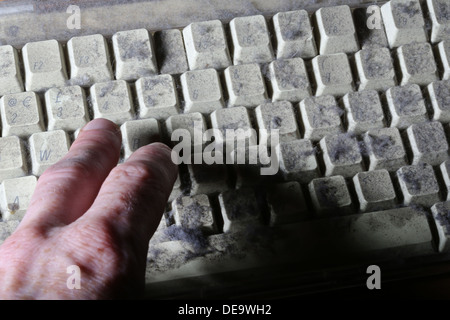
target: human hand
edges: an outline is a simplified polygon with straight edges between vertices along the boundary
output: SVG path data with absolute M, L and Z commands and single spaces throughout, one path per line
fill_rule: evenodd
M 117 126 L 108 120 L 98 119 L 92 121 L 83 128 L 67 155 L 60 161 L 45 171 L 39 180 L 26 214 L 16 230 L 0 247 L 0 299 L 90 299 L 131 298 L 143 293 L 148 243 L 159 223 L 177 174 L 177 168 L 171 160 L 169 147 L 156 143 L 140 148 L 124 163 L 116 166 L 120 155 L 121 135 Z M 81 272 L 81 289 L 69 289 L 67 285 L 67 267 L 77 265 Z

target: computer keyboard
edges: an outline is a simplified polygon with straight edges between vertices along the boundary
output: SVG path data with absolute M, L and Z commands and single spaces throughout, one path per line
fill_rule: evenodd
M 81 8 L 82 27 L 78 30 L 65 28 L 68 4 L 52 7 L 51 2 L 5 1 L 0 3 L 0 212 L 0 238 L 5 241 L 22 219 L 39 176 L 66 153 L 82 127 L 93 118 L 107 118 L 120 125 L 123 139 L 122 162 L 141 146 L 157 141 L 176 147 L 171 135 L 178 129 L 199 130 L 201 134 L 212 128 L 224 133 L 229 129 L 255 129 L 243 141 L 250 145 L 245 151 L 245 160 L 250 160 L 253 149 L 269 138 L 271 129 L 278 129 L 279 144 L 268 145 L 270 160 L 277 165 L 276 174 L 262 175 L 260 170 L 269 166 L 259 153 L 254 162 L 180 163 L 179 174 L 161 222 L 149 245 L 146 279 L 148 297 L 269 297 L 312 292 L 352 285 L 365 286 L 366 270 L 369 265 L 380 265 L 386 277 L 398 278 L 402 271 L 450 261 L 450 161 L 449 157 L 450 89 L 450 3 L 446 0 L 393 0 L 374 4 L 364 1 L 292 2 L 284 1 L 226 2 L 168 1 L 76 1 Z M 208 143 L 191 141 L 193 151 L 208 148 Z M 234 146 L 239 143 L 224 136 L 214 142 Z M 144 18 L 143 13 L 149 14 L 154 20 Z M 54 29 L 47 28 L 53 19 Z

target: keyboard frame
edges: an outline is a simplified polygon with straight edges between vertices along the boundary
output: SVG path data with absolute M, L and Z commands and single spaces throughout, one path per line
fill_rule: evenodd
M 218 19 L 227 24 L 233 17 L 261 14 L 269 18 L 278 12 L 303 9 L 311 13 L 322 7 L 342 4 L 342 0 L 295 1 L 285 0 L 270 1 L 266 0 L 243 1 L 239 0 L 162 0 L 158 1 L 144 0 L 114 0 L 106 1 L 84 0 L 72 1 L 81 8 L 82 23 L 81 29 L 68 30 L 66 23 L 70 13 L 66 12 L 69 3 L 53 0 L 41 1 L 23 0 L 0 1 L 0 45 L 9 44 L 19 49 L 28 42 L 55 39 L 64 43 L 74 36 L 89 35 L 99 33 L 108 38 L 119 31 L 143 28 L 153 31 L 186 27 L 190 22 Z M 151 298 L 174 299 L 250 298 L 255 299 L 262 298 L 266 299 L 302 297 L 347 297 L 354 297 L 359 298 L 370 297 L 370 291 L 365 286 L 368 275 L 363 267 L 350 264 L 344 268 L 331 266 L 299 273 L 294 265 L 285 265 L 288 269 L 281 268 L 277 270 L 262 268 L 154 283 L 146 285 L 146 297 Z M 380 262 L 383 283 L 401 284 L 405 281 L 412 281 L 439 277 L 450 278 L 450 253 L 416 258 Z M 353 8 L 366 7 L 373 4 L 373 0 L 348 0 L 344 3 Z M 377 1 L 376 4 L 380 6 L 388 1 Z M 381 292 L 389 296 L 389 291 Z

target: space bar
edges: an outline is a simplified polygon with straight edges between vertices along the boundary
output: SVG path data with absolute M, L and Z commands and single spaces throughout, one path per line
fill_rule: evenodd
M 422 256 L 434 253 L 432 235 L 426 215 L 422 212 L 413 208 L 407 207 L 382 211 L 344 216 L 285 225 L 265 231 L 270 235 L 270 245 L 265 241 L 262 245 L 252 241 L 249 247 L 249 241 L 245 234 L 227 233 L 210 236 L 209 241 L 210 253 L 205 256 L 201 256 L 180 265 L 173 269 L 169 268 L 159 272 L 150 267 L 147 271 L 147 282 L 155 282 L 179 278 L 212 275 L 216 273 L 238 271 L 245 269 L 268 267 L 274 272 L 273 267 L 281 267 L 290 266 L 301 272 L 312 268 L 350 265 L 363 260 L 374 261 L 403 257 Z M 241 254 L 224 249 L 224 245 L 230 247 L 241 247 Z

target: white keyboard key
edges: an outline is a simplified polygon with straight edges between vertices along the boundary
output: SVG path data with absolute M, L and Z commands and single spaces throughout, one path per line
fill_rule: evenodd
M 132 119 L 134 114 L 129 85 L 125 80 L 116 80 L 102 83 L 97 83 L 90 88 L 90 95 L 94 112 L 94 118 L 104 118 L 112 121 L 118 124 L 121 124 L 128 120 Z
M 343 95 L 350 91 L 354 90 L 353 80 L 349 62 L 346 54 L 342 53 L 337 54 L 321 55 L 312 59 L 312 64 L 317 87 L 315 95 L 317 96 L 324 95 Z
M 278 130 L 279 137 L 279 141 L 287 141 L 299 139 L 300 135 L 293 107 L 291 103 L 287 101 L 279 101 L 281 102 L 267 103 L 258 106 L 255 110 L 256 118 L 260 132 L 259 141 L 262 142 L 266 142 L 269 147 L 271 144 L 271 130 Z
M 359 49 L 356 32 L 350 8 L 346 5 L 341 6 L 327 7 L 321 8 L 315 12 L 315 21 L 318 29 L 319 39 L 319 52 L 322 56 L 324 54 L 345 53 L 352 53 L 358 51 Z
M 203 194 L 214 194 L 218 193 L 223 192 L 229 189 L 227 181 L 228 177 L 227 175 L 226 166 L 221 164 L 209 164 L 203 163 L 201 164 L 191 164 L 187 165 L 189 175 L 190 185 L 190 195 Z M 195 160 L 195 153 L 193 156 Z
M 188 65 L 184 44 L 181 31 L 177 29 L 172 29 L 168 30 L 165 30 L 155 33 L 155 46 L 157 49 L 158 62 L 160 67 L 161 74 L 180 74 L 189 70 Z
M 89 120 L 89 116 L 87 108 L 85 93 L 81 87 L 77 86 L 68 86 L 70 87 L 52 88 L 45 93 L 45 100 L 48 124 L 48 131 L 57 130 L 74 131 L 86 125 Z
M 346 112 L 347 131 L 352 132 L 355 134 L 361 134 L 371 129 L 384 127 L 385 123 L 384 114 L 380 98 L 377 92 L 372 90 L 365 90 L 346 94 L 342 99 Z
M 392 0 L 381 6 L 381 12 L 390 48 L 394 48 L 406 44 L 417 42 L 427 42 L 427 34 L 425 28 L 425 22 L 419 0 Z
M 184 109 L 184 113 L 197 112 L 208 114 L 217 109 L 224 107 L 224 104 L 221 86 L 219 76 L 215 69 L 207 69 L 201 70 L 189 71 L 181 75 L 180 79 L 185 103 Z
M 137 29 L 135 30 L 123 31 L 115 33 L 112 38 L 112 41 L 115 58 L 115 71 L 116 79 L 129 80 L 134 80 L 145 76 L 149 76 L 158 73 L 158 68 L 156 62 L 156 56 L 154 50 L 153 38 L 146 29 Z
M 272 91 L 272 100 L 275 101 L 286 100 L 292 102 L 297 102 L 311 95 L 311 87 L 304 61 L 300 58 L 294 58 L 292 59 L 286 59 L 276 60 L 270 63 L 269 68 Z
M 24 91 L 23 83 L 19 65 L 19 59 L 17 51 L 15 48 L 9 45 L 0 46 L 0 62 L 1 60 L 0 69 L 0 96 L 8 94 L 20 92 Z
M 125 160 L 135 151 L 141 147 L 149 144 L 155 142 L 161 141 L 160 127 L 158 121 L 155 119 L 139 119 L 141 120 L 126 121 L 121 127 L 123 150 L 124 148 L 124 156 Z
M 177 198 L 183 195 L 182 185 L 181 183 L 180 174 L 178 174 L 171 193 L 169 196 L 168 202 L 171 202 Z
M 181 139 L 177 140 L 184 135 L 179 136 L 177 135 L 173 136 L 175 131 L 178 129 L 186 130 L 185 133 L 188 133 L 192 146 L 203 146 L 205 142 L 201 141 L 196 141 L 196 136 L 202 137 L 204 133 L 207 128 L 206 122 L 204 117 L 201 113 L 195 112 L 197 113 L 181 114 L 172 116 L 167 119 L 165 123 L 166 124 L 167 134 L 172 144 L 177 145 Z
M 401 46 L 397 49 L 397 55 L 399 62 L 401 73 L 401 86 L 410 83 L 415 83 L 421 85 L 426 85 L 433 81 L 438 80 L 438 70 L 434 58 L 431 46 L 429 43 L 414 43 Z
M 446 201 L 444 202 L 439 202 L 433 205 L 431 209 L 438 235 L 438 244 L 437 244 L 439 252 L 446 252 L 450 251 L 450 202 Z
M 2 213 L 2 217 L 4 221 L 13 220 L 21 220 L 26 212 L 37 183 L 36 177 L 32 176 L 27 176 L 14 179 L 5 180 L 0 186 L 0 209 Z
M 139 116 L 142 118 L 154 118 L 158 120 L 164 120 L 171 116 L 179 113 L 179 102 L 175 84 L 173 77 L 168 74 L 142 78 L 136 81 L 136 89 L 139 106 Z
M 258 105 L 264 102 L 268 98 L 265 83 L 260 68 L 258 64 L 248 64 L 244 65 L 229 66 L 224 72 L 226 85 L 228 90 L 229 104 L 233 106 L 241 106 L 250 107 Z
M 25 92 L 13 94 L 3 96 L 0 100 L 0 109 L 2 124 L 2 136 L 16 135 L 20 137 L 26 137 L 32 134 L 32 133 L 44 131 L 44 124 L 40 101 L 38 96 L 33 92 Z
M 399 169 L 396 174 L 397 174 L 398 181 L 403 194 L 403 200 L 405 205 L 417 205 L 429 207 L 440 201 L 439 190 L 439 185 L 432 166 L 423 163 L 418 165 L 405 166 Z
M 308 183 L 313 179 L 319 177 L 320 172 L 318 163 L 316 157 L 316 150 L 313 146 L 310 140 L 304 139 L 286 142 L 282 142 L 275 148 L 281 171 L 285 180 L 296 180 L 302 183 Z
M 92 85 L 95 83 L 113 80 L 113 76 L 107 44 L 105 39 L 102 35 L 96 34 L 97 35 L 92 35 L 76 37 L 70 39 L 67 44 L 68 54 L 71 70 L 71 83 L 75 85 L 88 86 Z
M 341 122 L 341 116 L 343 115 L 344 111 L 338 106 L 334 97 L 329 95 L 317 97 L 309 97 L 301 101 L 299 105 L 300 109 L 301 118 L 304 130 L 304 138 L 310 139 L 313 141 L 318 141 L 328 134 L 336 134 L 342 132 L 343 130 Z
M 212 68 L 217 69 L 223 69 L 231 65 L 231 59 L 223 27 L 221 21 L 217 20 L 212 21 L 196 22 L 192 23 L 183 29 L 184 40 L 189 66 L 191 70 Z
M 67 79 L 67 73 L 62 48 L 59 42 L 55 40 L 48 40 L 46 41 L 34 42 L 28 43 L 23 47 L 22 51 L 24 63 L 25 75 L 25 85 L 26 91 L 41 91 L 53 87 L 65 86 Z
M 408 138 L 409 142 L 411 155 L 410 156 L 411 164 L 416 165 L 422 162 L 427 163 L 434 166 L 439 165 L 448 158 L 448 145 L 444 129 L 441 123 L 436 121 L 431 122 L 425 122 L 411 125 L 405 132 L 405 134 Z
M 446 123 L 450 122 L 450 80 L 445 80 L 441 81 L 437 81 L 432 83 L 427 86 L 428 95 L 431 103 L 433 112 L 433 116 L 432 120 L 441 121 L 439 122 Z
M 226 108 L 217 110 L 211 113 L 210 117 L 212 126 L 212 128 L 220 131 L 221 135 L 217 135 L 214 142 L 218 145 L 222 145 L 230 150 L 231 150 L 244 143 L 247 145 L 257 145 L 257 137 L 256 132 L 252 130 L 252 126 L 249 114 L 248 109 L 244 107 L 233 107 L 231 108 Z M 241 136 L 234 130 L 242 130 L 242 132 L 248 132 L 249 136 L 245 135 Z M 227 130 L 230 130 L 235 133 L 232 137 L 227 135 Z
M 437 47 L 439 55 L 440 63 L 442 67 L 441 76 L 442 76 L 442 80 L 450 80 L 450 40 L 446 40 L 439 43 Z
M 278 13 L 273 16 L 273 21 L 277 44 L 277 59 L 284 59 L 297 57 L 306 58 L 311 58 L 317 55 L 317 50 L 308 13 L 304 10 L 298 10 L 296 11 L 282 12 Z
M 188 230 L 201 230 L 203 233 L 210 234 L 217 232 L 217 226 L 213 216 L 211 205 L 208 196 L 204 194 L 198 194 L 200 195 L 180 197 L 172 202 L 172 207 L 174 211 L 174 218 L 176 225 Z
M 364 165 L 358 142 L 355 137 L 348 134 L 338 134 L 336 135 L 330 135 L 323 137 L 319 144 L 323 154 L 323 160 L 325 167 L 325 176 L 329 176 L 340 175 L 346 178 L 352 178 L 355 174 L 364 170 Z
M 360 172 L 353 177 L 353 181 L 355 189 L 360 205 L 360 210 L 364 212 L 384 210 L 394 208 L 397 204 L 397 199 L 393 184 L 388 171 L 386 170 L 374 170 L 376 171 Z
M 427 5 L 430 18 L 432 22 L 431 37 L 430 39 L 432 43 L 437 43 L 443 40 L 450 40 L 450 14 L 449 16 L 450 8 L 450 3 L 446 0 L 427 0 Z
M 352 200 L 346 183 L 344 177 L 338 175 L 333 177 L 318 178 L 313 180 L 307 185 L 310 193 L 313 205 L 315 209 L 315 214 L 319 216 L 337 216 L 350 213 L 352 206 Z
M 16 136 L 11 136 L 7 137 L 0 138 L 0 182 L 4 180 L 23 176 L 27 174 L 27 163 L 24 149 L 22 141 Z
M 46 169 L 60 160 L 68 152 L 70 145 L 67 133 L 61 130 L 37 133 L 36 133 L 31 136 L 29 140 L 30 148 L 30 153 L 32 164 L 32 174 L 39 177 Z
M 360 82 L 358 90 L 374 90 L 383 91 L 398 84 L 397 83 L 396 76 L 393 63 L 390 52 L 388 48 L 367 48 L 357 52 L 355 55 L 355 62 Z
M 255 16 L 241 17 L 235 18 L 229 23 L 231 36 L 233 43 L 233 63 L 236 65 L 240 64 L 261 63 L 268 63 L 275 59 L 270 39 L 266 19 L 261 15 L 257 15 Z
M 389 171 L 394 171 L 407 164 L 406 153 L 398 128 L 380 128 L 378 129 L 373 129 L 364 134 L 363 139 L 365 147 L 365 151 L 368 155 L 369 159 L 369 170 L 385 169 Z
M 420 87 L 416 84 L 409 84 L 407 85 L 394 87 L 387 90 L 385 95 L 391 119 L 390 126 L 399 128 L 400 129 L 405 129 L 412 124 L 427 121 L 428 117 L 425 104 Z
M 442 174 L 443 181 L 445 185 L 446 189 L 446 195 L 444 192 L 444 200 L 450 201 L 450 160 L 446 160 L 439 166 Z

